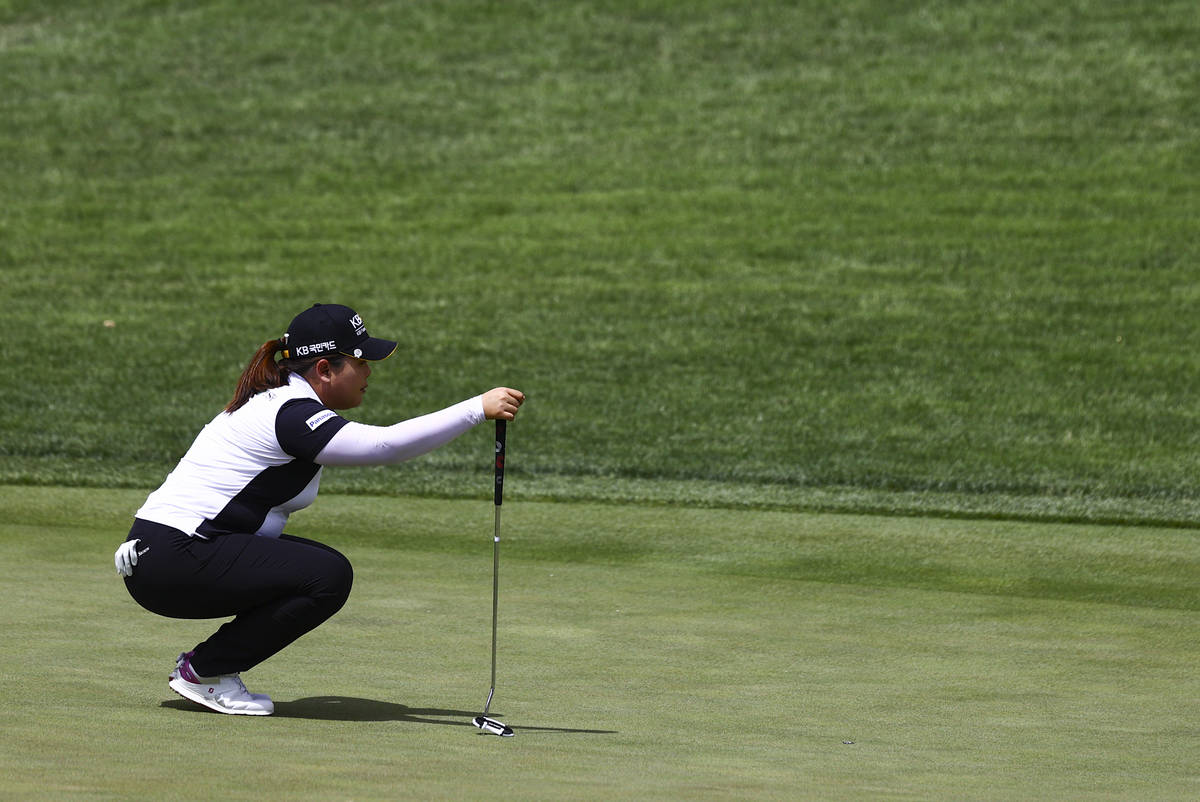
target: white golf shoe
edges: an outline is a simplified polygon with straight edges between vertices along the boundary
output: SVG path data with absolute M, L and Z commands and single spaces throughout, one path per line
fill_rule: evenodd
M 192 652 L 179 654 L 175 669 L 169 676 L 169 687 L 182 697 L 221 713 L 241 715 L 271 715 L 274 711 L 274 704 L 268 695 L 249 693 L 238 674 L 224 675 L 213 677 L 199 677 L 191 667 L 190 660 Z

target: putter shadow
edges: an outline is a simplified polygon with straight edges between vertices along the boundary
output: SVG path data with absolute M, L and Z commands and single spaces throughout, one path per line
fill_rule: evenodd
M 480 712 L 426 707 L 413 707 L 386 701 L 340 696 L 317 696 L 288 701 L 276 701 L 273 717 L 333 721 L 395 721 L 474 728 L 472 721 Z M 616 734 L 618 731 L 512 725 L 516 731 L 573 734 Z M 161 702 L 163 708 L 215 715 L 221 714 L 183 699 L 173 699 Z
M 519 724 L 509 724 L 516 733 L 529 732 L 535 732 L 556 734 L 619 734 L 619 731 L 611 730 L 589 729 L 563 728 L 553 727 L 531 726 Z

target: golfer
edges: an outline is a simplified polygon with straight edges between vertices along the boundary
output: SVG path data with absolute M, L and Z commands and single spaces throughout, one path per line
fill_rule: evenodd
M 517 389 L 497 388 L 434 413 L 381 428 L 352 422 L 336 413 L 361 404 L 373 362 L 387 358 L 398 348 L 396 342 L 370 337 L 360 316 L 344 305 L 317 304 L 295 316 L 282 338 L 263 343 L 241 376 L 231 402 L 200 433 L 178 465 L 137 511 L 128 539 L 115 551 L 115 565 L 134 601 L 153 613 L 177 619 L 234 617 L 192 650 L 179 654 L 168 684 L 177 694 L 221 713 L 268 716 L 275 709 L 269 696 L 249 693 L 239 676 L 331 617 L 343 606 L 351 590 L 353 571 L 347 558 L 327 545 L 283 533 L 289 514 L 314 501 L 324 465 L 389 465 L 432 451 L 486 419 L 512 420 L 525 398 Z

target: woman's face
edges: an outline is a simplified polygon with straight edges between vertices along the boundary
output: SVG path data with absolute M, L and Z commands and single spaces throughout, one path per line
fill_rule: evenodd
M 337 410 L 351 409 L 360 405 L 367 387 L 367 380 L 371 373 L 370 363 L 365 359 L 347 357 L 338 368 L 331 367 L 327 375 L 323 375 L 321 385 L 317 390 L 323 404 L 332 409 Z

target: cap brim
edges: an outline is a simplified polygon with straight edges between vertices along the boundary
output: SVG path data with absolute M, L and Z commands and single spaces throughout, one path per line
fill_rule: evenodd
M 346 355 L 371 361 L 378 361 L 388 358 L 396 351 L 398 346 L 397 342 L 372 337 L 355 347 L 356 353 L 350 353 Z

